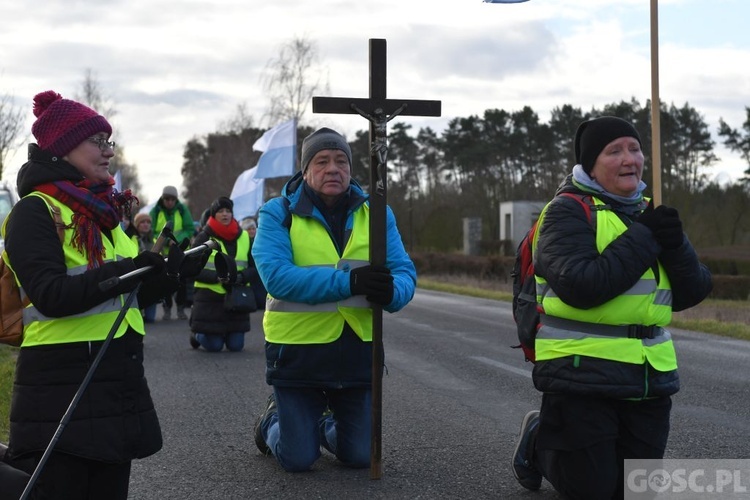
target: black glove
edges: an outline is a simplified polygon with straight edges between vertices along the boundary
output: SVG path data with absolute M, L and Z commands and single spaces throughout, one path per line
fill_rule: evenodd
M 661 212 L 661 216 L 658 227 L 654 231 L 655 240 L 665 249 L 671 250 L 679 248 L 683 241 L 683 233 L 682 224 L 677 210 L 673 208 L 662 205 L 656 208 L 656 212 Z
M 202 252 L 190 254 L 184 257 L 179 268 L 179 272 L 181 280 L 193 280 L 198 276 L 205 266 L 209 259 L 212 251 L 206 247 Z
M 178 277 L 180 274 L 180 269 L 184 259 L 185 259 L 183 251 L 178 245 L 174 244 L 169 247 L 166 267 L 168 275 L 172 277 Z
M 659 225 L 662 216 L 661 205 L 658 209 L 654 210 L 653 200 L 650 200 L 645 210 L 638 217 L 635 221 L 647 226 L 653 233 Z
M 165 268 L 165 262 L 163 257 L 158 253 L 148 251 L 144 251 L 132 259 L 137 269 L 151 266 L 154 268 L 145 275 L 159 274 Z
M 393 299 L 394 288 L 393 285 L 393 278 L 389 269 L 383 266 L 375 265 L 370 265 L 350 270 L 350 288 L 353 295 L 365 295 L 368 301 L 383 305 L 388 305 Z
M 230 286 L 236 282 L 238 273 L 235 259 L 231 256 L 218 251 L 214 258 L 214 263 L 216 271 L 218 282 L 226 286 Z

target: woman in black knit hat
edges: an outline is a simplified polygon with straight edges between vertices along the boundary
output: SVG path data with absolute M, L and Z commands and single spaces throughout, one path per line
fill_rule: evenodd
M 233 216 L 233 202 L 227 197 L 223 196 L 218 198 L 211 204 L 209 216 L 203 229 L 195 238 L 192 246 L 199 246 L 211 238 L 219 243 L 221 252 L 233 258 L 237 265 L 237 277 L 234 283 L 221 283 L 214 264 L 215 250 L 208 263 L 195 280 L 195 288 L 190 320 L 191 335 L 190 342 L 193 348 L 201 347 L 211 352 L 219 352 L 225 347 L 231 351 L 241 351 L 244 347 L 245 333 L 250 330 L 250 318 L 248 313 L 225 311 L 224 302 L 228 287 L 235 285 L 259 283 L 260 279 L 250 253 L 251 247 L 249 237 Z
M 535 343 L 534 387 L 543 393 L 541 408 L 525 415 L 511 465 L 516 478 L 525 489 L 537 490 L 545 477 L 566 499 L 614 499 L 624 497 L 624 459 L 663 459 L 670 427 L 671 396 L 679 390 L 676 354 L 668 327 L 673 312 L 699 304 L 711 291 L 711 277 L 682 230 L 678 210 L 662 205 L 655 208 L 643 194 L 646 186 L 642 179 L 644 160 L 639 134 L 632 124 L 618 117 L 604 116 L 581 123 L 575 137 L 575 167 L 540 215 L 533 249 L 538 307 L 543 311 Z

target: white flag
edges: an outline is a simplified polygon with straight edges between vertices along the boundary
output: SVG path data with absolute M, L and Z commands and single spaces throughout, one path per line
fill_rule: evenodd
M 113 187 L 116 191 L 121 192 L 122 192 L 122 186 L 121 171 L 119 170 L 117 171 L 116 171 L 113 177 L 115 182 Z
M 264 179 L 258 178 L 257 173 L 260 168 L 256 166 L 243 172 L 236 180 L 233 188 L 230 197 L 234 204 L 233 211 L 234 218 L 239 221 L 248 216 L 255 216 L 263 203 Z
M 296 121 L 292 119 L 268 130 L 253 145 L 254 150 L 263 152 L 257 166 L 258 170 L 254 177 L 258 178 L 268 178 L 290 176 L 294 173 L 296 161 Z

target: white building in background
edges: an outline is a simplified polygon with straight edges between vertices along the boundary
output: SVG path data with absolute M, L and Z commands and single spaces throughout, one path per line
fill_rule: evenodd
M 511 240 L 514 250 L 523 238 L 530 227 L 538 218 L 546 202 L 525 201 L 513 201 L 500 203 L 500 229 L 499 240 Z

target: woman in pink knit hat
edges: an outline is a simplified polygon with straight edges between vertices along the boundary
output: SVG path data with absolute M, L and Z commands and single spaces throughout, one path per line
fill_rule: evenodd
M 122 215 L 128 217 L 136 199 L 128 192 L 116 192 L 109 168 L 116 144 L 109 139 L 113 131 L 107 120 L 89 107 L 48 90 L 34 97 L 35 120 L 31 130 L 38 143 L 29 145 L 28 162 L 20 169 L 17 180 L 20 199 L 10 214 L 4 228 L 7 257 L 18 282 L 32 303 L 24 310 L 24 338 L 18 355 L 10 419 L 10 440 L 5 461 L 31 474 L 37 467 L 60 422 L 115 321 L 128 295 L 141 279 L 146 282 L 127 312 L 84 394 L 39 473 L 32 493 L 40 498 L 126 499 L 132 459 L 146 457 L 158 451 L 162 445 L 160 426 L 144 375 L 143 360 L 144 323 L 139 309 L 177 289 L 177 282 L 166 276 L 164 257 L 152 251 L 141 251 L 119 226 Z M 97 287 L 102 281 L 148 266 L 152 269 L 105 292 Z M 56 227 L 51 211 L 59 211 L 63 224 Z

